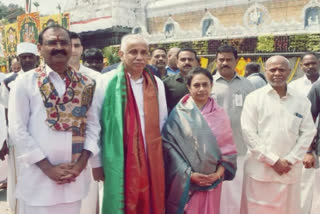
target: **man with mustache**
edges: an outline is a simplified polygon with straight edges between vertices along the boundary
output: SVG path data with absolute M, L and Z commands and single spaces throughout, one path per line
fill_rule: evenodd
M 80 214 L 81 200 L 88 194 L 90 178 L 90 172 L 86 166 L 90 156 L 95 156 L 99 151 L 98 141 L 100 136 L 94 134 L 94 119 L 89 113 L 95 87 L 95 81 L 77 72 L 68 65 L 71 54 L 71 43 L 69 32 L 64 28 L 58 25 L 53 25 L 43 29 L 39 36 L 38 49 L 44 60 L 44 64 L 20 76 L 16 80 L 15 86 L 10 93 L 9 106 L 9 135 L 13 139 L 19 170 L 19 174 L 16 189 L 16 197 L 18 198 L 22 214 L 54 214 L 59 213 Z
M 290 87 L 287 87 L 287 80 L 291 72 L 289 60 L 282 56 L 272 56 L 266 61 L 265 74 L 268 81 L 268 85 L 256 90 L 247 96 L 244 105 L 241 118 L 241 122 L 243 133 L 248 150 L 245 161 L 243 189 L 240 214 L 260 214 L 264 213 L 273 214 L 306 214 L 300 209 L 301 188 L 300 180 L 303 166 L 302 162 L 305 152 L 310 145 L 316 132 L 310 111 L 311 105 L 307 97 Z
M 304 167 L 302 171 L 301 184 L 301 205 L 302 213 L 310 213 L 311 209 L 313 203 L 317 204 L 313 198 L 314 194 L 318 193 L 314 189 L 315 186 L 319 186 L 315 182 L 319 176 L 320 171 L 315 169 L 315 159 L 312 153 L 313 152 L 311 147 L 310 150 L 306 153 L 303 161 Z M 316 54 L 312 52 L 308 52 L 302 56 L 300 64 L 300 68 L 304 73 L 303 77 L 293 81 L 288 86 L 296 90 L 297 90 L 304 95 L 307 96 L 310 91 L 312 87 L 317 81 L 319 78 L 319 71 L 320 65 L 319 60 Z M 311 103 L 315 104 L 314 102 Z
M 167 77 L 168 74 L 167 73 L 166 67 L 168 59 L 167 57 L 167 53 L 165 49 L 163 48 L 155 48 L 151 53 L 151 57 L 150 64 L 158 69 L 159 73 L 160 73 L 161 77 L 162 80 Z
M 170 112 L 184 95 L 188 94 L 189 92 L 186 85 L 186 77 L 193 67 L 196 67 L 197 63 L 196 58 L 197 58 L 197 54 L 193 49 L 189 48 L 183 48 L 178 51 L 177 56 L 177 67 L 179 68 L 180 72 L 174 75 L 169 76 L 168 78 L 164 79 L 164 83 L 166 91 L 166 97 L 168 109 L 168 112 Z
M 32 43 L 24 42 L 17 45 L 17 57 L 21 65 L 21 69 L 17 72 L 8 74 L 5 78 L 0 85 L 0 105 L 2 104 L 5 109 L 5 113 L 6 123 L 8 125 L 7 115 L 8 111 L 8 103 L 10 94 L 10 90 L 15 87 L 15 79 L 19 76 L 30 70 L 35 68 L 39 60 L 37 46 Z M 7 139 L 3 143 L 0 152 L 0 159 L 4 160 L 6 155 L 9 154 L 8 159 L 8 181 L 7 196 L 10 208 L 14 213 L 16 210 L 15 183 L 16 183 L 17 172 L 16 163 L 16 158 L 14 154 L 14 146 L 11 139 L 9 135 L 7 135 Z M 4 127 L 3 130 L 7 130 Z
M 216 60 L 218 72 L 213 76 L 214 80 L 212 92 L 212 96 L 227 113 L 230 119 L 234 138 L 238 153 L 237 160 L 237 167 L 238 169 L 234 180 L 225 183 L 222 187 L 220 214 L 239 214 L 240 210 L 240 200 L 242 188 L 243 167 L 244 159 L 247 149 L 243 140 L 240 119 L 244 101 L 247 95 L 254 90 L 254 86 L 250 82 L 250 81 L 238 75 L 235 71 L 235 66 L 236 68 L 238 58 L 237 51 L 234 47 L 228 45 L 224 45 L 217 48 Z

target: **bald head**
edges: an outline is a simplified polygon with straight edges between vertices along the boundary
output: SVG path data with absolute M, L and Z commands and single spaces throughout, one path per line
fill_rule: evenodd
M 266 67 L 271 64 L 274 63 L 274 62 L 283 64 L 283 65 L 288 67 L 288 69 L 291 69 L 290 63 L 288 59 L 282 56 L 278 55 L 274 56 L 273 56 L 269 58 L 268 59 L 266 62 Z
M 168 52 L 168 66 L 173 69 L 176 70 L 177 68 L 177 54 L 180 50 L 180 48 L 176 47 L 171 48 Z
M 290 63 L 288 59 L 282 56 L 276 55 L 278 56 L 273 56 L 269 58 L 266 62 L 266 66 L 265 75 L 270 85 L 274 88 L 279 88 L 286 87 L 286 83 L 287 79 L 289 76 L 291 71 L 290 67 Z

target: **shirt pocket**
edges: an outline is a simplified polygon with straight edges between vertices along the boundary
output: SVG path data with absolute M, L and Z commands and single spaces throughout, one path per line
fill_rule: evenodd
M 292 115 L 290 114 L 287 120 L 287 125 L 289 132 L 290 132 L 296 136 L 299 134 L 300 127 L 302 122 L 302 118 L 298 117 L 299 116 Z

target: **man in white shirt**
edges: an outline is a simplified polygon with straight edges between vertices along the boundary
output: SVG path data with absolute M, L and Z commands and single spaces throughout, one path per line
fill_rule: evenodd
M 70 32 L 70 36 L 72 45 L 72 50 L 71 57 L 69 61 L 69 65 L 71 65 L 74 69 L 82 74 L 87 76 L 95 80 L 101 76 L 101 73 L 92 69 L 87 67 L 80 63 L 80 60 L 83 53 L 83 48 L 80 36 L 76 33 L 74 32 Z
M 72 47 L 71 56 L 69 61 L 69 65 L 73 67 L 74 69 L 80 73 L 93 79 L 96 80 L 101 76 L 101 73 L 91 69 L 81 64 L 80 63 L 81 56 L 83 52 L 83 48 L 80 37 L 77 33 L 73 32 L 69 32 Z M 90 213 L 94 214 L 99 212 L 98 200 L 98 182 L 97 182 L 92 179 L 90 183 L 90 187 L 89 192 L 87 196 L 83 201 L 82 199 L 81 210 L 81 214 L 86 214 Z M 88 168 L 90 166 L 91 168 L 90 164 L 88 164 Z
M 59 213 L 80 214 L 81 201 L 88 193 L 90 178 L 90 173 L 86 167 L 89 156 L 98 154 L 99 150 L 98 140 L 99 136 L 94 134 L 93 119 L 87 112 L 90 108 L 95 86 L 95 81 L 76 72 L 67 64 L 71 55 L 71 42 L 68 31 L 60 26 L 54 25 L 46 28 L 40 33 L 38 48 L 44 59 L 45 65 L 39 67 L 20 76 L 16 80 L 15 86 L 10 93 L 9 106 L 9 133 L 13 140 L 16 150 L 16 155 L 19 166 L 19 173 L 16 190 L 16 196 L 19 200 L 21 205 L 19 214 L 54 214 Z
M 311 105 L 310 101 L 304 96 L 297 91 L 287 86 L 286 82 L 291 70 L 289 62 L 285 57 L 279 56 L 273 56 L 267 60 L 265 73 L 269 84 L 262 88 L 258 89 L 247 96 L 245 101 L 241 119 L 243 134 L 248 147 L 244 170 L 244 179 L 241 206 L 241 214 L 281 213 L 294 214 L 301 214 L 300 201 L 300 183 L 302 167 L 303 167 L 302 160 L 315 135 L 316 131 L 310 111 Z
M 7 109 L 8 107 L 9 95 L 10 90 L 14 87 L 17 76 L 21 75 L 30 70 L 35 68 L 37 64 L 38 60 L 38 52 L 37 47 L 34 43 L 25 42 L 17 44 L 17 54 L 19 62 L 21 66 L 19 71 L 15 73 L 8 73 L 0 86 L 0 106 L 1 104 Z M 10 136 L 6 134 L 7 136 L 5 140 L 2 145 L 0 153 L 0 158 L 4 158 L 9 152 L 8 163 L 9 167 L 8 168 L 8 179 L 7 198 L 10 208 L 13 212 L 17 212 L 18 207 L 15 195 L 15 189 L 17 177 L 17 167 L 15 154 L 14 150 L 14 146 L 11 141 Z
M 309 214 L 310 212 L 313 201 L 313 195 L 316 194 L 318 195 L 319 193 L 314 192 L 314 186 L 316 179 L 320 175 L 316 176 L 316 171 L 320 171 L 314 168 L 314 164 L 315 160 L 312 153 L 306 153 L 303 162 L 305 166 L 302 171 L 301 186 L 301 202 L 302 214 Z M 304 95 L 307 96 L 312 86 L 319 78 L 319 72 L 320 64 L 318 59 L 315 53 L 309 52 L 302 56 L 300 66 L 300 68 L 304 73 L 303 77 L 295 80 L 290 83 L 289 86 L 298 91 Z
M 98 82 L 96 94 L 97 99 L 94 99 L 92 108 L 95 112 L 98 121 L 101 114 L 102 127 L 102 158 L 105 177 L 104 188 L 104 196 L 102 209 L 102 213 L 107 214 L 120 213 L 120 211 L 127 213 L 142 213 L 164 214 L 164 208 L 165 193 L 164 186 L 164 166 L 162 153 L 161 130 L 167 116 L 167 112 L 164 86 L 161 80 L 153 75 L 149 69 L 145 68 L 149 57 L 148 45 L 145 39 L 140 35 L 126 35 L 122 39 L 119 53 L 122 63 L 114 70 L 102 75 L 101 79 Z M 95 178 L 99 180 L 100 178 L 94 174 Z M 98 133 L 101 129 L 95 129 Z
M 244 157 L 247 150 L 245 143 L 243 141 L 240 119 L 244 101 L 249 93 L 254 90 L 254 88 L 250 81 L 245 78 L 238 75 L 235 70 L 238 58 L 237 51 L 234 47 L 227 45 L 222 45 L 217 50 L 216 60 L 217 64 L 217 73 L 213 76 L 214 80 L 212 91 L 212 96 L 217 102 L 227 113 L 230 119 L 233 135 L 237 149 L 238 156 L 237 157 L 237 172 L 234 179 L 231 181 L 227 181 L 222 185 L 220 207 L 220 214 L 239 214 L 240 210 L 240 205 L 242 186 Z

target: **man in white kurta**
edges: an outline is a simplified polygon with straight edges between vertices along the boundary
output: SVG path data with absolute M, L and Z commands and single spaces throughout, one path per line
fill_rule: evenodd
M 303 167 L 301 181 L 301 210 L 302 208 L 301 214 L 308 214 L 310 213 L 313 202 L 317 202 L 320 198 L 320 193 L 314 190 L 320 188 L 320 182 L 317 181 L 320 177 L 320 170 L 314 168 L 315 160 L 313 156 L 312 151 L 311 151 L 305 155 L 303 162 L 305 167 Z M 313 84 L 317 82 L 319 78 L 319 71 L 320 63 L 315 53 L 307 53 L 301 58 L 300 69 L 305 73 L 302 77 L 291 82 L 288 86 L 298 91 L 303 95 L 307 96 Z M 313 196 L 315 196 L 315 201 L 313 197 Z
M 245 140 L 248 147 L 244 169 L 244 179 L 241 206 L 241 214 L 261 214 L 265 213 L 272 214 L 301 214 L 300 201 L 300 183 L 302 167 L 303 167 L 302 160 L 306 152 L 312 141 L 316 131 L 310 111 L 311 104 L 307 98 L 291 88 L 287 86 L 286 81 L 290 73 L 290 68 L 289 61 L 285 58 L 281 56 L 273 56 L 267 60 L 265 73 L 269 84 L 249 94 L 245 102 L 241 118 L 242 129 Z
M 146 108 L 146 103 L 144 97 L 145 93 L 144 84 L 146 80 L 143 74 L 147 62 L 148 54 L 148 46 L 145 40 L 139 35 L 126 35 L 122 40 L 120 53 L 122 62 L 119 66 L 124 68 L 130 82 L 132 91 L 139 115 L 140 125 L 141 131 L 143 139 L 143 144 L 145 149 L 143 152 L 147 158 L 148 156 L 147 152 L 151 142 L 146 142 L 146 136 L 149 136 L 145 131 L 151 128 L 146 126 L 146 116 L 151 117 Z M 97 87 L 95 97 L 93 101 L 92 109 L 95 111 L 96 118 L 99 119 L 101 114 L 101 110 L 104 102 L 110 95 L 106 94 L 106 89 L 110 82 L 116 76 L 118 72 L 124 72 L 124 71 L 116 69 L 101 76 L 101 79 L 97 81 Z M 159 118 L 159 122 L 158 127 L 162 128 L 167 117 L 167 109 L 164 86 L 161 80 L 155 76 L 154 76 L 157 87 L 158 95 L 157 93 L 158 103 L 159 115 L 154 115 L 154 118 Z M 157 192 L 150 192 L 156 194 L 162 197 L 163 201 L 157 201 L 157 205 L 155 208 L 152 204 L 152 209 L 160 209 L 164 214 L 164 188 Z M 127 203 L 122 205 L 125 207 L 117 206 L 114 198 L 110 198 L 111 212 L 109 207 L 104 207 L 105 209 L 104 213 L 113 213 L 113 208 L 117 207 L 120 209 L 127 209 Z M 159 177 L 157 183 L 158 187 L 164 184 L 164 178 Z M 163 170 L 163 160 L 159 158 L 158 165 L 159 170 Z M 139 196 L 137 199 L 137 203 L 148 203 L 150 202 L 142 201 Z M 153 142 L 153 148 L 160 146 L 157 142 Z M 110 167 L 118 171 L 115 167 L 106 165 L 104 168 Z M 98 175 L 94 173 L 95 179 L 100 179 Z M 141 191 L 138 186 L 131 186 L 139 190 L 136 191 Z M 159 157 L 149 157 L 149 158 L 157 160 Z M 105 174 L 107 180 L 108 180 L 108 176 L 113 177 L 109 174 Z M 136 209 L 136 204 L 129 208 Z M 111 143 L 123 143 L 121 138 L 121 141 Z M 110 199 L 108 198 L 104 198 L 104 202 Z M 99 133 L 101 128 L 95 130 Z M 149 180 L 153 179 L 150 174 Z M 105 185 L 109 183 L 106 180 Z M 140 212 L 131 212 L 135 214 Z M 157 131 L 160 133 L 160 130 L 154 130 Z M 158 213 L 153 211 L 152 213 Z M 137 175 L 137 177 L 141 175 Z
M 94 122 L 88 112 L 87 117 L 85 135 L 85 139 L 83 143 L 83 148 L 79 151 L 75 150 L 73 142 L 73 132 L 69 131 L 58 131 L 59 127 L 51 127 L 47 124 L 51 121 L 46 121 L 49 117 L 47 108 L 41 95 L 45 91 L 40 91 L 39 83 L 48 84 L 45 79 L 41 82 L 42 74 L 52 85 L 57 92 L 47 97 L 54 100 L 56 95 L 65 101 L 66 95 L 66 85 L 71 77 L 65 73 L 68 71 L 74 72 L 68 66 L 68 61 L 71 55 L 71 43 L 68 31 L 60 26 L 51 26 L 46 28 L 40 34 L 38 47 L 40 52 L 44 59 L 45 65 L 22 75 L 17 78 L 15 86 L 11 91 L 9 103 L 9 133 L 13 140 L 16 150 L 17 160 L 20 166 L 16 190 L 16 196 L 21 202 L 21 207 L 20 214 L 54 214 L 58 213 L 79 214 L 80 212 L 81 201 L 87 194 L 89 189 L 90 173 L 86 166 L 89 156 L 98 154 L 99 150 L 98 142 L 99 136 L 94 134 L 93 127 Z M 73 152 L 81 153 L 80 157 L 76 159 L 72 163 Z M 64 107 L 59 105 L 60 110 L 58 114 L 62 117 Z M 72 78 L 69 88 L 74 87 Z M 80 114 L 83 112 L 72 112 L 72 115 Z M 78 100 L 73 100 L 72 104 L 80 101 Z M 50 114 L 50 118 L 55 118 L 56 116 Z M 14 115 L 10 111 L 15 110 Z
M 11 73 L 7 74 L 0 87 L 0 102 L 7 110 L 9 101 L 10 89 L 14 88 L 15 82 L 15 78 L 20 75 L 21 75 L 30 70 L 35 68 L 38 60 L 38 53 L 37 46 L 32 43 L 25 42 L 17 44 L 17 54 L 19 61 L 21 65 L 21 69 L 16 73 Z M 18 212 L 18 207 L 15 195 L 15 189 L 17 177 L 18 167 L 16 163 L 16 160 L 14 148 L 10 135 L 7 135 L 6 141 L 0 150 L 6 154 L 8 153 L 4 151 L 9 151 L 8 162 L 8 179 L 7 196 L 7 200 L 9 204 L 10 209 L 14 212 Z
M 72 49 L 71 56 L 69 61 L 69 65 L 71 65 L 76 71 L 97 81 L 100 77 L 101 73 L 91 69 L 87 67 L 82 64 L 80 64 L 80 60 L 83 53 L 83 48 L 80 36 L 77 33 L 73 32 L 69 32 L 69 34 L 71 39 Z M 99 202 L 98 204 L 99 198 L 98 191 L 99 187 L 98 182 L 94 181 L 92 177 L 90 184 L 89 192 L 87 196 L 84 200 L 82 200 L 81 210 L 81 214 L 85 214 L 90 213 L 94 214 L 99 213 Z M 90 163 L 88 166 L 91 167 Z M 103 196 L 102 194 L 101 197 Z

